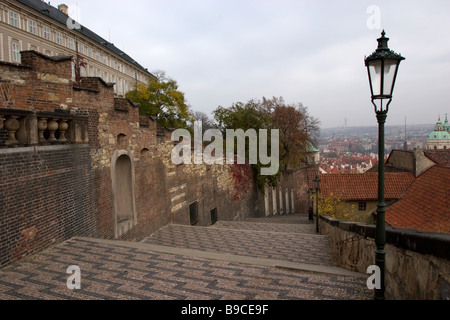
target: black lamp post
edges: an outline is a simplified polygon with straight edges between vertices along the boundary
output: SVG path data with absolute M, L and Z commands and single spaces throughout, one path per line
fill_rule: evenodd
M 313 213 L 314 201 L 312 197 L 312 189 L 308 189 L 307 191 L 308 201 L 308 218 L 309 220 L 313 220 Z
M 315 176 L 317 177 L 313 180 L 315 188 L 316 198 L 316 232 L 319 233 L 319 208 L 318 210 L 319 202 L 319 194 L 320 184 L 320 180 L 318 176 Z
M 385 222 L 384 177 L 384 160 L 385 152 L 384 125 L 386 121 L 389 106 L 392 100 L 392 96 L 399 66 L 401 61 L 406 59 L 405 58 L 389 49 L 387 44 L 390 39 L 385 37 L 385 32 L 383 29 L 381 36 L 378 40 L 378 49 L 364 60 L 368 71 L 372 103 L 375 107 L 375 111 L 379 127 L 379 137 L 378 146 L 379 150 L 378 173 L 378 201 L 377 205 L 376 244 L 375 255 L 376 265 L 380 268 L 381 274 L 381 289 L 375 289 L 375 299 L 380 300 L 384 300 L 385 286 L 385 245 L 386 241 Z

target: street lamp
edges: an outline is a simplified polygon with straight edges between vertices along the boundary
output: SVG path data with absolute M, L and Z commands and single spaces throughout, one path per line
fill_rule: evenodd
M 316 232 L 319 233 L 319 222 L 318 224 L 319 218 L 319 212 L 318 208 L 319 204 L 319 194 L 320 184 L 320 180 L 318 176 L 315 176 L 317 177 L 313 180 L 315 188 L 316 198 Z
M 375 289 L 375 299 L 380 300 L 384 300 L 385 286 L 385 245 L 386 241 L 385 222 L 384 177 L 384 159 L 385 151 L 384 126 L 391 101 L 398 70 L 401 61 L 406 59 L 405 58 L 389 49 L 387 44 L 390 39 L 385 37 L 384 29 L 381 34 L 381 38 L 377 39 L 378 43 L 378 48 L 370 56 L 365 58 L 365 62 L 368 72 L 371 94 L 372 103 L 374 106 L 379 128 L 379 136 L 378 147 L 379 151 L 378 172 L 378 194 L 377 213 L 376 236 L 375 240 L 376 244 L 375 255 L 376 265 L 380 268 L 381 276 L 381 289 Z

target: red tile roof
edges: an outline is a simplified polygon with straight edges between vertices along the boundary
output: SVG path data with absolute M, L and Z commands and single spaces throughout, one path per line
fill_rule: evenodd
M 323 195 L 328 196 L 332 194 L 342 200 L 349 201 L 377 200 L 378 196 L 378 173 L 365 173 L 361 174 L 324 174 L 320 175 L 320 189 Z M 414 180 L 415 178 L 413 173 L 405 172 L 399 173 L 385 173 L 385 199 L 388 200 L 399 199 Z
M 436 163 L 441 166 L 446 167 L 450 167 L 450 149 L 443 149 L 439 150 L 425 150 L 424 152 L 426 156 L 427 156 Z
M 450 167 L 434 166 L 425 172 L 415 180 L 405 193 L 400 201 L 387 208 L 386 215 L 386 223 L 394 227 L 405 229 L 414 229 L 429 232 L 450 233 Z

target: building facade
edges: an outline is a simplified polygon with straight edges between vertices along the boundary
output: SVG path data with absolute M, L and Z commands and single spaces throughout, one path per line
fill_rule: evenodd
M 28 0 L 1 0 L 0 5 L 0 61 L 21 64 L 21 51 L 33 50 L 49 56 L 79 56 L 81 61 L 79 69 L 81 77 L 100 77 L 107 83 L 114 83 L 114 93 L 120 96 L 135 88 L 137 83 L 146 83 L 154 76 L 128 55 L 87 28 L 74 22 L 68 15 L 68 7 L 62 3 L 57 9 L 44 1 Z M 72 80 L 76 79 L 76 59 L 72 60 Z

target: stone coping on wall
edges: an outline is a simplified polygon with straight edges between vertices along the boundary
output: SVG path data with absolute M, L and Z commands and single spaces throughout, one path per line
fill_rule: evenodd
M 413 251 L 424 254 L 429 254 L 439 258 L 450 260 L 450 234 L 436 233 L 426 232 L 417 230 L 401 229 L 390 227 L 386 227 L 386 243 L 404 249 Z M 346 231 L 352 232 L 365 237 L 375 239 L 376 226 L 367 224 L 340 220 L 327 216 L 320 216 L 321 220 L 331 225 Z

